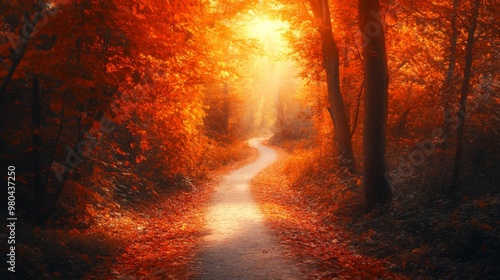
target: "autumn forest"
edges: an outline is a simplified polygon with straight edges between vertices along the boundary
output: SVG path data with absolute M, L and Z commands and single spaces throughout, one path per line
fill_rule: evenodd
M 500 2 L 495 0 L 292 0 L 1 0 L 0 7 L 0 161 L 3 186 L 0 235 L 0 279 L 500 279 L 500 143 Z

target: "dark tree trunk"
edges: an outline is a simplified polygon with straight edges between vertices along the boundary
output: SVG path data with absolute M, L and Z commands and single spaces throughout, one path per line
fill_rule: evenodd
M 39 79 L 37 74 L 34 73 L 32 83 L 32 119 L 33 129 L 32 133 L 33 147 L 32 155 L 33 153 L 34 179 L 35 201 L 36 224 L 39 225 L 41 224 L 41 213 L 43 212 L 44 200 L 45 193 L 44 188 L 42 181 L 41 143 L 41 132 L 42 128 L 41 121 L 41 113 L 42 105 L 40 89 L 39 84 Z
M 443 109 L 443 124 L 445 135 L 450 136 L 450 124 L 449 119 L 451 110 L 450 106 L 453 94 L 453 85 L 454 71 L 456 62 L 457 42 L 458 33 L 457 24 L 457 12 L 459 0 L 453 0 L 453 4 L 451 22 L 451 30 L 452 32 L 450 38 L 450 51 L 449 62 L 448 67 L 443 85 L 442 93 Z M 444 148 L 446 142 L 443 142 L 442 148 Z
M 38 13 L 36 10 L 33 16 L 33 22 L 29 19 L 25 17 L 25 22 L 19 31 L 19 36 L 16 40 L 14 48 L 14 52 L 11 65 L 9 68 L 7 75 L 0 86 L 0 102 L 6 92 L 8 85 L 12 79 L 15 72 L 18 66 L 22 60 L 28 47 L 30 38 L 32 38 L 35 27 L 40 19 L 40 17 L 37 17 Z
M 355 169 L 355 162 L 353 153 L 348 120 L 345 110 L 345 108 L 341 93 L 340 84 L 339 57 L 339 50 L 332 32 L 331 20 L 328 2 L 327 0 L 309 0 L 315 17 L 322 20 L 322 25 L 319 29 L 322 42 L 323 66 L 326 71 L 328 92 L 330 107 L 329 113 L 334 124 L 335 136 L 338 146 L 339 154 L 341 161 L 341 165 L 347 167 L 351 174 Z
M 54 179 L 53 183 L 55 186 L 56 192 L 47 202 L 43 212 L 40 215 L 40 221 L 39 225 L 43 227 L 49 222 L 50 216 L 54 211 L 64 188 L 65 184 L 74 168 L 68 168 L 61 174 L 56 174 L 58 184 Z M 72 151 L 78 151 L 81 141 L 90 141 L 89 144 L 93 146 L 93 142 L 89 139 L 85 139 L 86 135 L 82 132 L 84 131 L 90 131 L 93 124 L 93 122 L 91 121 L 83 125 L 83 130 L 81 130 L 80 124 L 78 130 L 80 131 L 79 136 L 76 143 L 71 148 Z M 102 122 L 104 115 L 104 111 L 99 111 L 94 112 L 92 120 L 99 122 L 101 122 L 101 130 L 106 133 L 110 133 L 114 128 L 114 124 L 107 120 L 105 125 Z M 116 92 L 116 88 L 111 90 L 113 91 L 109 92 L 103 89 L 103 94 L 109 97 L 110 101 L 115 94 L 120 94 Z M 85 161 L 86 157 L 80 154 L 81 160 L 77 165 L 81 165 Z M 103 126 L 106 126 L 105 130 L 103 131 Z M 67 162 L 64 164 L 68 164 Z
M 457 129 L 456 148 L 455 157 L 449 193 L 451 195 L 458 189 L 458 181 L 460 170 L 462 150 L 463 150 L 465 119 L 466 115 L 467 97 L 468 96 L 471 71 L 473 60 L 473 49 L 475 40 L 474 36 L 477 25 L 478 16 L 479 14 L 480 0 L 475 0 L 473 6 L 472 14 L 468 32 L 468 36 L 466 48 L 466 55 L 465 60 L 464 75 L 461 88 L 461 94 L 459 103 L 458 120 Z
M 370 212 L 374 207 L 378 205 L 382 206 L 390 202 L 392 198 L 392 190 L 386 177 L 387 171 L 387 164 L 385 155 L 386 151 L 386 127 L 388 107 L 388 80 L 389 82 L 383 27 L 379 17 L 380 4 L 378 0 L 359 0 L 359 25 L 361 33 L 365 35 L 363 47 L 365 83 L 366 87 L 364 103 L 364 120 L 363 143 L 364 167 L 364 181 L 365 203 L 366 211 Z
M 351 130 L 351 134 L 350 136 L 352 140 L 352 138 L 355 132 L 357 127 L 358 119 L 360 108 L 361 99 L 363 94 L 365 83 L 363 82 L 360 89 L 358 96 L 357 95 L 356 108 L 355 115 Z
M 4 95 L 5 95 L 9 82 L 11 81 L 17 67 L 19 65 L 23 58 L 25 53 L 28 46 L 29 40 L 21 35 L 20 38 L 19 36 L 21 42 L 19 42 L 14 51 L 16 53 L 14 53 L 11 66 L 9 68 L 7 75 L 4 79 L 0 87 L 0 101 L 2 100 Z M 31 35 L 32 31 L 32 29 L 28 29 L 29 36 Z

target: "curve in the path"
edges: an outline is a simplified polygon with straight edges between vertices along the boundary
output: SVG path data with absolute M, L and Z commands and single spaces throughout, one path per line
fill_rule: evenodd
M 205 236 L 204 244 L 197 259 L 198 265 L 198 279 L 303 279 L 295 263 L 290 259 L 285 258 L 277 240 L 263 224 L 263 215 L 252 197 L 249 188 L 250 180 L 258 173 L 276 160 L 277 156 L 274 150 L 261 144 L 263 139 L 253 139 L 248 142 L 259 151 L 259 157 L 256 161 L 237 170 L 227 175 L 217 188 L 207 212 L 207 229 L 208 235 Z

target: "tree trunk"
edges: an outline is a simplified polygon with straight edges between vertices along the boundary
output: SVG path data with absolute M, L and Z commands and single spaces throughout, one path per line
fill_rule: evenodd
M 33 153 L 34 178 L 35 204 L 36 222 L 38 226 L 42 220 L 41 213 L 43 212 L 44 200 L 45 193 L 44 188 L 42 181 L 41 143 L 41 132 L 42 128 L 41 123 L 41 112 L 42 106 L 38 75 L 34 73 L 32 83 L 32 120 L 33 128 L 32 132 L 33 148 Z
M 457 129 L 456 148 L 455 157 L 449 193 L 450 195 L 454 194 L 458 187 L 458 181 L 460 170 L 461 158 L 463 147 L 465 120 L 466 115 L 467 97 L 468 96 L 471 71 L 473 60 L 474 35 L 477 25 L 478 16 L 479 14 L 480 0 L 475 0 L 468 32 L 468 36 L 466 48 L 466 55 L 465 60 L 464 75 L 461 88 L 461 94 L 459 103 L 458 120 Z
M 229 137 L 229 133 L 230 131 L 229 126 L 230 126 L 229 122 L 230 114 L 230 109 L 229 90 L 229 86 L 227 82 L 225 82 L 223 86 L 223 95 L 222 114 L 223 118 L 222 129 L 222 133 L 225 137 Z
M 54 211 L 64 188 L 65 184 L 74 168 L 68 168 L 61 174 L 55 174 L 59 182 L 58 183 L 54 181 L 52 182 L 55 186 L 56 191 L 48 201 L 44 210 L 40 215 L 40 221 L 36 224 L 43 227 L 49 222 L 50 216 Z M 71 149 L 73 151 L 78 151 L 80 142 L 85 140 L 86 135 L 83 131 L 90 131 L 93 124 L 93 122 L 87 122 L 84 126 L 82 131 L 80 127 L 78 128 L 79 134 L 77 141 Z M 91 118 L 95 121 L 100 122 L 104 119 L 104 111 L 100 110 L 95 112 L 93 118 Z M 106 133 L 110 133 L 114 128 L 114 123 L 109 123 L 109 119 L 105 124 L 101 123 L 101 127 L 106 126 Z M 107 92 L 103 89 L 103 94 L 109 97 L 110 101 L 115 94 L 119 96 L 121 94 L 115 91 L 117 90 L 113 88 L 112 92 Z M 79 155 L 81 158 L 79 165 L 83 164 L 86 158 L 85 156 Z M 94 143 L 89 143 L 92 145 Z M 67 153 L 66 157 L 69 155 Z
M 365 84 L 364 81 L 361 85 L 361 87 L 358 96 L 357 95 L 356 108 L 354 120 L 352 125 L 350 137 L 352 138 L 356 130 L 360 108 L 360 104 L 361 98 L 363 94 Z
M 276 121 L 281 139 L 285 139 L 289 137 L 290 136 L 288 132 L 288 121 L 285 113 L 283 101 L 279 92 L 278 90 L 275 94 L 275 103 L 274 101 L 277 118 L 277 121 Z
M 21 35 L 21 42 L 19 42 L 14 51 L 15 53 L 13 57 L 11 66 L 9 68 L 7 76 L 4 79 L 0 87 L 0 101 L 2 100 L 7 90 L 8 85 L 9 83 L 12 79 L 15 72 L 15 71 L 23 58 L 25 53 L 28 46 L 29 40 L 25 38 Z M 32 31 L 32 29 L 28 29 L 29 35 L 31 35 Z
M 54 182 L 56 181 L 51 182 L 57 186 L 53 187 L 57 190 L 52 196 L 52 197 L 47 199 L 46 207 L 44 207 L 44 211 L 40 213 L 40 221 L 36 224 L 43 227 L 49 222 L 50 216 L 54 211 L 67 181 L 72 172 L 74 168 L 70 168 L 61 175 L 60 174 L 59 183 Z M 77 152 L 80 141 L 85 141 L 85 134 L 80 132 L 76 144 L 70 149 Z M 95 115 L 94 121 L 100 122 L 104 115 L 102 111 L 98 111 Z M 77 154 L 81 157 L 81 161 L 78 166 L 84 163 L 87 157 Z M 82 131 L 88 131 L 91 129 L 91 125 L 86 125 Z
M 345 110 L 345 108 L 341 93 L 340 84 L 339 57 L 339 49 L 333 36 L 331 22 L 328 0 L 310 0 L 312 10 L 315 17 L 322 20 L 322 25 L 319 29 L 322 42 L 323 66 L 326 71 L 328 92 L 329 102 L 331 107 L 329 111 L 332 120 L 334 124 L 335 136 L 338 146 L 339 154 L 342 166 L 346 167 L 351 173 L 355 171 L 355 164 L 352 147 L 348 119 Z
M 387 164 L 385 155 L 386 151 L 386 127 L 388 107 L 388 81 L 389 81 L 383 28 L 379 15 L 380 5 L 379 0 L 359 0 L 359 25 L 361 33 L 365 35 L 363 47 L 365 83 L 366 87 L 364 103 L 364 121 L 363 142 L 365 208 L 368 213 L 377 205 L 382 206 L 390 202 L 392 198 L 392 190 L 386 177 L 387 171 Z
M 30 40 L 34 34 L 33 33 L 36 29 L 35 27 L 41 18 L 36 16 L 39 14 L 36 10 L 33 16 L 33 22 L 28 18 L 24 18 L 25 22 L 19 31 L 19 38 L 11 38 L 17 40 L 17 42 L 14 42 L 14 52 L 11 65 L 9 68 L 7 76 L 4 79 L 0 87 L 0 103 L 3 98 L 4 94 L 6 93 L 9 82 L 12 80 L 15 71 L 22 60 L 24 56 L 28 46 Z
M 453 94 L 453 83 L 454 71 L 456 62 L 457 42 L 458 33 L 457 24 L 457 12 L 459 0 L 453 0 L 453 4 L 451 22 L 451 27 L 452 33 L 450 39 L 450 50 L 449 63 L 447 71 L 443 85 L 442 93 L 443 111 L 443 124 L 445 135 L 449 136 L 450 132 L 450 124 L 449 119 L 451 110 L 450 106 L 451 102 L 450 101 Z M 446 142 L 443 142 L 443 148 L 444 148 Z

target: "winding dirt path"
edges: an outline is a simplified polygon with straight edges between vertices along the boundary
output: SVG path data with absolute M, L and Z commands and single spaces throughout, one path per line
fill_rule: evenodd
M 256 161 L 237 170 L 226 176 L 216 189 L 207 213 L 207 234 L 204 238 L 203 246 L 197 260 L 197 279 L 305 279 L 293 260 L 285 258 L 278 241 L 263 224 L 263 215 L 254 200 L 249 189 L 249 181 L 258 173 L 276 160 L 277 156 L 274 150 L 261 144 L 263 139 L 253 139 L 248 142 L 259 151 L 259 157 Z

